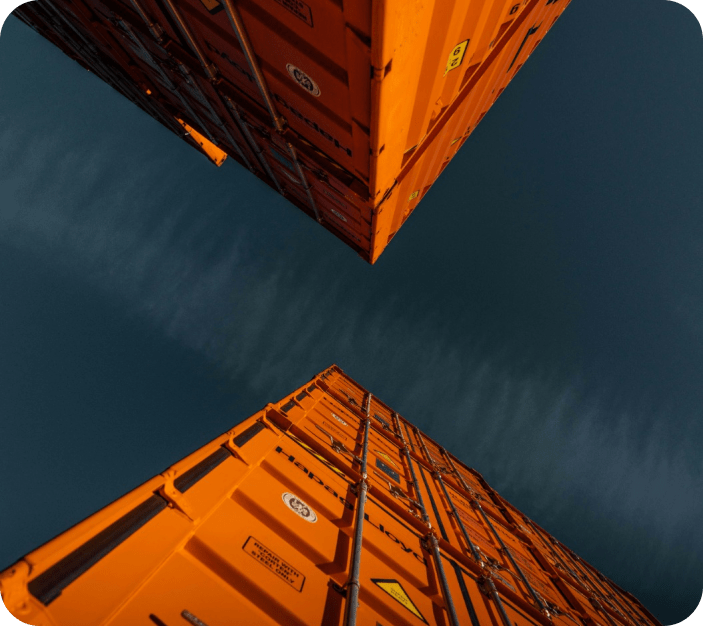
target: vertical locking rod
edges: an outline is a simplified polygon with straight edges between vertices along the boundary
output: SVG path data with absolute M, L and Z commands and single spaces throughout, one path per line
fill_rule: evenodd
M 284 196 L 284 191 L 265 157 L 263 152 L 252 135 L 247 123 L 242 117 L 236 104 L 227 95 L 223 95 L 222 97 L 250 147 L 256 155 L 259 161 L 268 175 L 275 184 L 279 192 Z
M 361 463 L 361 478 L 357 487 L 357 502 L 354 541 L 350 574 L 346 589 L 347 593 L 347 598 L 345 616 L 345 626 L 356 626 L 356 621 L 360 583 L 359 579 L 365 509 L 365 504 L 368 490 L 367 473 L 367 463 L 370 422 L 369 414 L 372 395 L 368 392 L 366 402 L 366 417 L 364 421 L 364 433 Z
M 187 41 L 190 47 L 197 57 L 209 80 L 214 80 L 217 75 L 217 68 L 211 63 L 207 59 L 201 48 L 197 42 L 194 35 L 189 26 L 172 0 L 164 0 L 167 7 L 179 30 Z
M 511 552 L 502 539 L 478 501 L 474 498 L 471 502 L 472 506 L 477 509 L 480 513 L 501 547 L 502 552 L 508 557 L 515 570 L 530 594 L 533 600 L 541 612 L 548 617 L 551 617 L 548 610 L 541 599 L 536 593 L 523 572 L 515 560 Z
M 130 0 L 130 2 L 138 14 L 145 23 L 155 40 L 159 43 L 163 40 L 163 29 L 159 24 L 152 21 L 139 1 L 140 0 Z
M 123 20 L 119 19 L 120 24 L 130 37 L 139 47 L 146 58 L 151 60 L 151 64 L 158 72 L 168 89 L 174 93 L 194 121 L 200 125 L 203 131 L 216 146 L 217 142 L 210 132 L 208 127 L 195 113 L 186 100 L 178 91 L 176 86 L 159 66 L 151 54 Z M 191 78 L 190 73 L 183 64 L 177 61 L 180 71 L 187 83 L 200 93 L 200 100 L 204 103 L 218 127 L 227 138 L 247 167 L 251 172 L 255 171 L 249 160 L 227 128 L 215 111 L 195 80 Z M 147 26 L 157 44 L 161 43 L 163 39 L 163 30 L 159 24 L 152 22 L 138 0 L 129 0 Z M 214 68 L 202 55 L 197 47 L 197 54 L 203 68 L 210 77 Z M 181 19 L 187 29 L 187 24 Z
M 489 594 L 496 604 L 504 626 L 513 626 L 508 616 L 497 589 L 493 581 L 490 576 L 484 576 L 484 582 L 488 588 Z M 441 450 L 448 461 L 453 472 L 466 492 L 470 495 L 470 503 L 475 501 L 474 492 L 465 481 L 459 472 L 451 456 L 443 449 Z M 462 522 L 459 521 L 460 526 L 470 546 L 472 546 Z M 476 560 L 485 571 L 485 564 L 480 557 Z M 455 518 L 459 519 L 456 513 Z
M 428 528 L 428 533 L 426 538 L 434 561 L 443 597 L 451 626 L 460 626 L 444 569 L 441 559 L 441 555 L 437 538 L 432 531 L 431 522 L 426 510 L 422 494 L 419 487 L 408 445 L 400 425 L 397 413 L 393 412 L 392 417 L 403 444 L 404 451 L 411 475 L 415 491 L 420 505 L 422 518 Z M 409 433 L 405 424 L 406 433 L 410 439 Z
M 276 132 L 282 137 L 286 129 L 287 124 L 285 118 L 279 115 L 264 76 L 260 68 L 250 39 L 239 11 L 234 0 L 223 0 L 223 4 L 231 26 L 235 33 L 246 58 L 257 86 L 267 108 Z M 322 218 L 299 160 L 296 150 L 290 142 L 286 141 L 285 144 L 309 201 L 318 222 L 322 224 Z

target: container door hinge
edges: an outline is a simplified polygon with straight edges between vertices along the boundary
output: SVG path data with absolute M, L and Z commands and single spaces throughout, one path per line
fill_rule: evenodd
M 188 499 L 174 486 L 174 481 L 179 474 L 174 470 L 169 470 L 162 474 L 165 479 L 165 483 L 157 492 L 168 502 L 170 507 L 178 510 L 188 517 L 194 524 L 198 519 Z

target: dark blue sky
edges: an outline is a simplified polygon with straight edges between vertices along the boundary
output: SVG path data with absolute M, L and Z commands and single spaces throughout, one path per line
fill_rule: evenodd
M 266 404 L 280 398 L 333 362 L 476 469 L 505 497 L 648 606 L 664 624 L 675 624 L 694 611 L 703 590 L 703 219 L 703 40 L 699 24 L 683 6 L 662 0 L 574 1 L 373 268 L 232 161 L 219 169 L 12 17 L 5 23 L 0 41 L 0 496 L 6 514 L 0 516 L 0 568 L 142 482 Z

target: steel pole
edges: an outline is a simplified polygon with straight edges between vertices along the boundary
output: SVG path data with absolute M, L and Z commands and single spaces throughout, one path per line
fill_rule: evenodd
M 252 135 L 246 122 L 242 117 L 236 104 L 227 95 L 223 95 L 224 101 L 250 146 L 256 155 L 259 161 L 268 175 L 275 184 L 279 192 L 284 196 L 284 191 L 267 161 L 263 152 Z
M 180 93 L 177 86 L 163 70 L 136 34 L 132 30 L 126 22 L 113 12 L 113 15 L 117 21 L 119 26 L 125 31 L 130 39 L 141 51 L 146 61 L 155 69 L 161 78 L 165 87 L 175 95 L 189 114 L 194 122 L 200 125 L 201 129 L 215 145 L 216 141 L 210 132 L 207 126 L 193 110 L 190 106 L 187 101 Z
M 233 0 L 223 0 L 223 4 L 231 26 L 236 35 L 247 61 L 276 131 L 281 136 L 285 133 L 287 122 L 278 112 L 263 74 L 259 66 L 253 46 L 247 32 L 238 8 Z M 318 222 L 322 224 L 322 218 L 299 160 L 296 150 L 290 142 L 286 141 L 285 145 L 308 198 L 308 200 Z
M 152 22 L 139 0 L 130 0 L 130 2 L 138 14 L 145 23 L 155 40 L 160 44 L 163 39 L 163 28 L 158 23 Z
M 189 26 L 179 11 L 175 6 L 172 0 L 164 0 L 168 9 L 178 28 L 187 41 L 190 47 L 196 55 L 207 76 L 210 80 L 214 80 L 217 75 L 217 70 L 216 66 L 208 61 L 196 40 Z
M 499 543 L 503 552 L 509 559 L 515 570 L 530 594 L 540 611 L 544 614 L 549 617 L 549 612 L 540 598 L 536 593 L 515 560 L 511 552 L 502 539 L 478 501 L 472 500 L 472 506 L 478 509 L 484 520 L 491 530 L 496 539 Z
M 361 478 L 358 485 L 355 530 L 353 545 L 353 552 L 349 579 L 346 587 L 347 595 L 345 622 L 345 626 L 356 626 L 356 621 L 360 584 L 359 580 L 365 509 L 365 504 L 368 490 L 367 475 L 367 467 L 368 445 L 370 426 L 370 419 L 369 415 L 371 400 L 370 392 L 367 396 L 366 417 L 364 427 L 364 434 L 361 461 Z
M 486 570 L 486 564 L 480 556 L 477 549 L 473 544 L 470 539 L 464 525 L 457 512 L 455 506 L 440 477 L 440 483 L 444 489 L 445 495 L 450 503 L 454 516 L 458 523 L 467 542 L 471 549 L 475 559 L 484 571 Z M 512 626 L 500 596 L 490 576 L 484 576 L 484 581 L 488 589 L 489 594 L 495 602 L 504 625 L 505 626 Z M 470 494 L 470 502 L 475 502 L 474 496 L 474 491 L 467 485 L 463 478 L 459 473 L 452 459 L 442 447 L 442 452 L 444 456 L 448 461 L 454 473 L 457 477 L 465 490 Z M 424 446 L 424 441 L 421 440 Z
M 441 555 L 437 538 L 432 531 L 431 521 L 427 513 L 424 503 L 424 499 L 420 490 L 407 442 L 401 428 L 397 414 L 393 411 L 392 416 L 397 430 L 403 443 L 403 447 L 407 462 L 410 470 L 415 491 L 420 505 L 422 518 L 428 528 L 428 534 L 426 538 L 432 554 L 436 569 L 443 597 L 446 607 L 450 622 L 452 626 L 460 626 L 444 569 L 441 559 Z M 410 437 L 406 423 L 405 427 L 408 438 Z

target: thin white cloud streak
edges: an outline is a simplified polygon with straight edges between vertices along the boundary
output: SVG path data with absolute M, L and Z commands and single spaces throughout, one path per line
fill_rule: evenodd
M 173 176 L 174 160 L 168 157 L 122 163 L 119 177 L 113 176 L 114 165 L 99 147 L 66 150 L 71 138 L 57 134 L 32 140 L 4 124 L 0 145 L 7 147 L 0 159 L 2 194 L 15 200 L 0 207 L 0 243 L 32 254 L 120 302 L 129 313 L 145 317 L 164 334 L 205 356 L 235 381 L 273 399 L 335 360 L 353 375 L 363 372 L 362 383 L 376 390 L 375 380 L 384 380 L 385 388 L 378 395 L 484 474 L 495 487 L 547 527 L 591 524 L 592 532 L 581 540 L 583 549 L 596 555 L 604 549 L 637 559 L 637 571 L 627 565 L 608 573 L 640 588 L 655 587 L 675 575 L 681 582 L 700 579 L 701 539 L 696 534 L 701 517 L 701 464 L 694 424 L 669 430 L 667 415 L 656 415 L 648 432 L 640 432 L 628 410 L 611 410 L 605 400 L 585 393 L 580 382 L 564 380 L 557 372 L 540 372 L 510 363 L 509 353 L 480 358 L 469 348 L 480 340 L 469 333 L 457 339 L 440 315 L 422 316 L 397 293 L 380 302 L 371 302 L 351 279 L 320 264 L 292 266 L 285 256 L 257 255 L 266 242 L 251 240 L 261 235 L 242 228 L 229 234 L 227 246 L 213 250 L 210 219 L 228 209 L 228 195 L 210 193 L 200 215 L 192 206 L 202 201 L 196 169 Z M 646 542 L 647 556 L 633 554 Z M 152 181 L 168 181 L 168 188 Z

